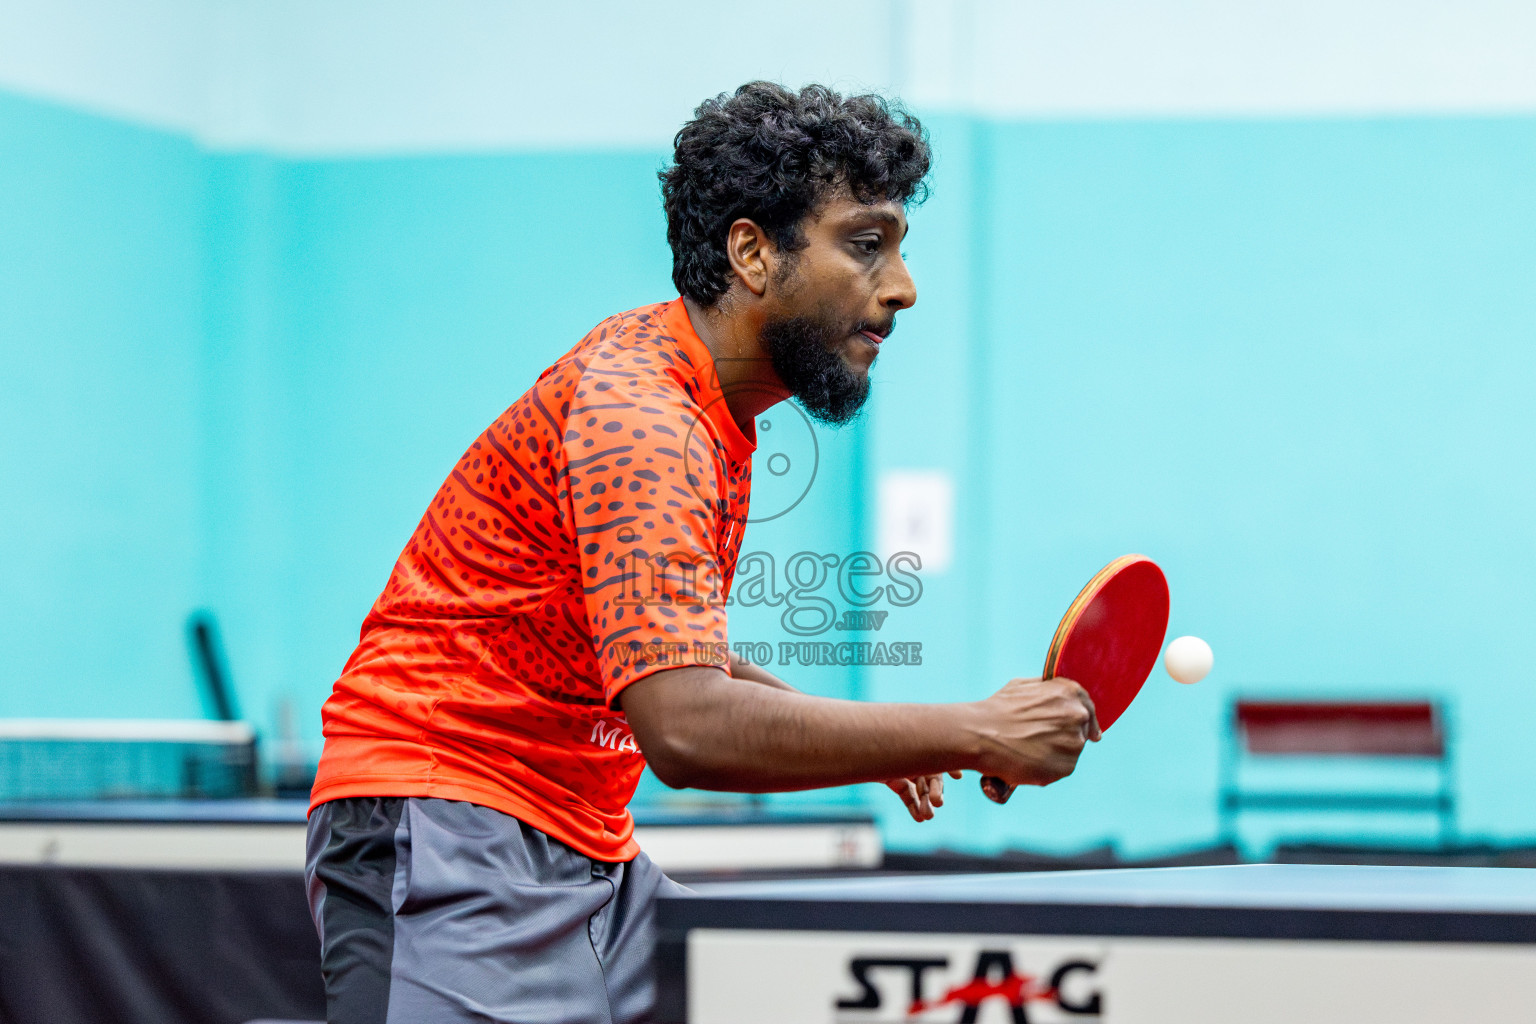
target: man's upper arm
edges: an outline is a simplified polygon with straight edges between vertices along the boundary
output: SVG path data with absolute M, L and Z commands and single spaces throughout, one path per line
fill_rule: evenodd
M 611 704 L 628 684 L 658 669 L 692 665 L 726 666 L 727 632 L 716 540 L 719 522 L 716 473 L 707 441 L 687 402 L 659 390 L 649 393 L 601 381 L 581 387 L 586 396 L 571 406 L 564 442 L 572 526 L 577 543 L 587 617 L 607 699 Z

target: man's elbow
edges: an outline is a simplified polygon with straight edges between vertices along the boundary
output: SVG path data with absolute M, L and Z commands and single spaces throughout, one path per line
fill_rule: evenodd
M 675 732 L 665 731 L 658 735 L 638 737 L 640 747 L 653 774 L 664 784 L 672 789 L 707 788 L 712 773 L 699 756 L 697 745 Z
M 722 761 L 729 758 L 728 750 L 720 745 L 717 708 L 719 702 L 708 699 L 722 685 L 732 685 L 723 671 L 715 668 L 693 666 L 662 671 L 635 682 L 624 692 L 623 709 L 632 732 L 653 773 L 669 788 L 718 788 Z
M 648 763 L 653 773 L 663 784 L 672 789 L 707 788 L 702 785 L 704 774 L 694 766 L 684 761 L 665 759 L 652 760 L 648 758 Z

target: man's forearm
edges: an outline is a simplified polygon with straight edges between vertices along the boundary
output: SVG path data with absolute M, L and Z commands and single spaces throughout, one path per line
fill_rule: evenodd
M 632 684 L 622 696 L 626 718 L 655 774 L 670 786 L 748 792 L 787 791 L 940 773 L 948 770 L 976 767 L 981 742 L 972 705 L 871 704 L 815 697 L 733 678 L 718 669 L 699 667 L 666 670 Z

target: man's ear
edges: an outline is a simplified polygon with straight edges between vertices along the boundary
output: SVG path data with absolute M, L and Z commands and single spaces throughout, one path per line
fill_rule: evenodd
M 770 241 L 759 225 L 747 218 L 740 218 L 733 222 L 728 230 L 726 246 L 728 258 L 734 274 L 753 295 L 760 297 L 764 294 L 771 274 L 771 264 L 775 255 Z

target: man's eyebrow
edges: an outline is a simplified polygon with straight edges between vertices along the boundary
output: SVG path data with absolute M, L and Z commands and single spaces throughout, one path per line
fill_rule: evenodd
M 857 218 L 858 227 L 871 221 L 879 222 L 894 227 L 902 226 L 902 220 L 889 210 L 877 209 L 867 209 L 860 212 Z M 903 229 L 902 234 L 903 239 L 910 228 L 909 222 Z

